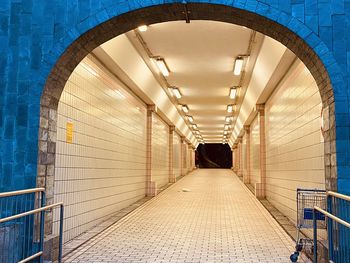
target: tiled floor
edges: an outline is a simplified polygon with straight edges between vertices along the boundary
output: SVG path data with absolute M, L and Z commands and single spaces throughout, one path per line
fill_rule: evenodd
M 289 256 L 293 250 L 294 243 L 265 209 L 230 170 L 215 170 L 197 170 L 184 178 L 142 206 L 135 210 L 93 239 L 65 258 L 65 262 L 207 262 L 233 262 L 237 263 L 276 262 L 280 263 L 289 262 Z

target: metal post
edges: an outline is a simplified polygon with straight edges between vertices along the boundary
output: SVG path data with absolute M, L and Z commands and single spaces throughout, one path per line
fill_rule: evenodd
M 43 209 L 40 214 L 40 236 L 39 247 L 39 251 L 43 251 L 44 241 L 44 237 L 45 233 L 44 229 L 45 223 L 45 212 Z M 46 197 L 45 192 L 41 192 L 41 208 L 45 206 L 46 202 Z M 39 257 L 40 263 L 43 263 L 44 259 L 43 256 L 44 258 L 43 254 Z
M 63 239 L 63 224 L 64 212 L 64 208 L 62 203 L 60 206 L 60 221 L 59 238 L 59 248 L 58 263 L 61 263 L 62 261 L 62 255 Z
M 314 263 L 315 263 L 319 262 L 317 260 L 317 223 L 316 214 L 316 210 L 314 207 L 313 212 L 313 235 L 314 249 L 313 253 L 314 251 Z
M 330 260 L 334 260 L 333 249 L 333 221 L 328 217 L 327 218 L 328 237 L 328 244 L 329 250 L 328 248 L 329 254 L 329 258 Z M 327 198 L 327 211 L 332 214 L 332 196 L 328 195 Z

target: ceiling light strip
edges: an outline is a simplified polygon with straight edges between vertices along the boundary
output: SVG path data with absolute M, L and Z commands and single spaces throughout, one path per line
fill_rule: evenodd
M 228 113 L 232 113 L 233 111 L 233 105 L 228 105 L 227 107 L 227 111 Z
M 142 25 L 138 27 L 138 30 L 141 32 L 146 32 L 148 30 L 148 26 L 146 25 Z
M 233 100 L 236 98 L 237 92 L 237 88 L 231 88 L 230 90 L 230 94 L 229 95 L 230 99 L 234 99 Z
M 182 95 L 179 89 L 175 87 L 172 87 L 171 90 L 172 94 L 178 99 L 181 99 L 182 97 Z
M 183 112 L 188 113 L 189 111 L 189 109 L 187 105 L 182 105 L 181 107 L 183 111 Z
M 158 67 L 164 77 L 168 77 L 170 74 L 170 70 L 165 61 L 164 58 L 159 57 L 158 56 L 155 60 Z
M 235 59 L 234 68 L 234 75 L 239 76 L 241 73 L 243 68 L 243 64 L 244 60 L 243 57 L 239 56 Z

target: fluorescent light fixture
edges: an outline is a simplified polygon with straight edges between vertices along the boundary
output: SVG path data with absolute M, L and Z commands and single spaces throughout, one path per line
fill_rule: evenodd
M 186 113 L 190 112 L 189 111 L 189 109 L 187 105 L 182 105 L 182 110 Z
M 179 89 L 175 87 L 172 87 L 171 89 L 172 93 L 177 99 L 181 99 L 182 96 Z
M 156 58 L 156 63 L 159 69 L 163 75 L 163 76 L 168 77 L 170 75 L 170 71 L 164 59 L 162 58 Z
M 227 107 L 227 111 L 228 113 L 232 113 L 233 111 L 233 105 L 228 105 Z
M 234 75 L 236 75 L 236 76 L 240 75 L 243 67 L 243 61 L 244 63 L 243 57 L 237 57 L 235 61 L 234 68 Z
M 235 99 L 237 94 L 237 88 L 231 88 L 230 90 L 230 94 L 229 95 L 230 99 Z
M 230 127 L 231 126 L 226 124 L 224 130 L 225 128 L 225 131 L 229 130 Z
M 195 123 L 193 126 L 192 124 L 192 128 L 196 130 L 198 129 L 198 127 Z
M 141 32 L 146 32 L 148 30 L 148 26 L 146 25 L 142 25 L 138 27 L 138 30 Z
M 199 131 L 195 131 L 196 134 L 199 135 L 200 135 L 200 132 Z
M 229 123 L 230 121 L 231 123 L 231 117 L 227 116 L 225 119 L 225 122 Z
M 224 135 L 227 135 L 228 133 L 228 131 L 224 131 Z
M 194 120 L 192 116 L 187 116 L 188 120 L 192 123 L 194 122 Z

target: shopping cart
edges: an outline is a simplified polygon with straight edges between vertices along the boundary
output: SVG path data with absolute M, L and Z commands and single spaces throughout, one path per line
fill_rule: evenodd
M 323 209 L 326 209 L 326 190 L 308 189 L 297 189 L 297 231 L 296 246 L 296 250 L 290 257 L 291 262 L 297 262 L 300 252 L 304 249 L 313 249 L 313 239 L 307 238 L 300 238 L 301 229 L 313 229 L 313 209 L 315 205 Z M 326 225 L 325 216 L 316 210 L 317 229 L 326 229 Z

